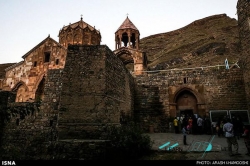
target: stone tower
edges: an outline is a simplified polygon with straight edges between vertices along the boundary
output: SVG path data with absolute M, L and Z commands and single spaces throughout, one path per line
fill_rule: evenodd
M 250 65 L 249 67 L 250 63 L 250 0 L 238 0 L 237 5 L 238 24 L 239 30 L 239 35 L 241 51 L 241 67 L 243 70 L 245 86 L 246 95 L 247 99 L 248 106 L 248 110 L 250 110 Z
M 133 71 L 135 75 L 139 75 L 143 74 L 142 70 L 146 70 L 147 66 L 147 61 L 146 54 L 140 50 L 139 44 L 140 40 L 140 32 L 127 16 L 125 20 L 117 30 L 115 33 L 115 48 L 116 50 L 114 51 L 115 55 L 121 59 L 126 67 L 128 68 L 129 64 L 133 63 L 134 64 L 133 69 L 128 69 Z
M 76 45 L 80 44 L 83 45 L 100 45 L 101 40 L 101 36 L 100 31 L 96 30 L 95 27 L 93 27 L 82 20 L 82 16 L 80 20 L 81 21 L 79 21 L 75 23 L 67 25 L 69 26 L 64 26 L 59 32 L 59 36 L 58 34 L 59 39 L 59 43 L 63 45 L 63 46 L 67 48 L 69 44 Z
M 128 17 L 125 20 L 115 33 L 116 38 L 115 39 L 116 44 L 115 48 L 118 49 L 122 47 L 122 44 L 125 47 L 133 48 L 138 50 L 139 49 L 139 45 L 140 35 L 139 31 L 136 27 L 130 20 Z

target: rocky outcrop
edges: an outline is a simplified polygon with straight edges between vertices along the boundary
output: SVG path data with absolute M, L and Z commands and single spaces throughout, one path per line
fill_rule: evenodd
M 210 16 L 199 20 L 197 20 L 182 28 L 169 32 L 154 35 L 141 39 L 140 45 L 142 50 L 146 52 L 149 60 L 149 64 L 148 65 L 150 70 L 154 70 L 185 67 L 199 67 L 203 65 L 213 65 L 224 64 L 224 60 L 227 58 L 231 63 L 236 63 L 239 58 L 239 46 L 238 33 L 237 20 L 229 17 L 225 14 L 223 14 Z

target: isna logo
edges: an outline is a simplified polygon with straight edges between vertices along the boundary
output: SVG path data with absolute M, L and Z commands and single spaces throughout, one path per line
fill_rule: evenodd
M 2 161 L 2 165 L 16 165 L 15 161 Z

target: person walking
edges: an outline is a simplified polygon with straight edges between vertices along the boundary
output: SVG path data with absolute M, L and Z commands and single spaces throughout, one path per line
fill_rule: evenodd
M 241 119 L 241 118 L 237 116 L 235 122 L 235 135 L 238 140 L 239 140 L 241 136 L 244 131 L 243 128 L 244 128 L 244 124 Z
M 192 134 L 197 134 L 198 132 L 197 118 L 194 114 L 192 118 L 193 119 L 192 126 Z
M 242 137 L 244 138 L 244 142 L 247 149 L 247 151 L 246 155 L 250 155 L 250 131 L 249 130 L 250 126 L 249 125 L 245 125 L 244 127 L 243 125 L 244 130 L 244 134 L 243 132 Z
M 181 130 L 183 127 L 183 123 L 184 115 L 182 113 L 179 120 L 181 126 Z
M 189 134 L 190 134 L 194 133 L 192 132 L 193 130 L 192 125 L 193 127 L 193 121 L 192 117 L 189 117 L 188 123 L 189 127 Z
M 217 136 L 218 134 L 218 138 L 219 137 L 223 136 L 223 128 L 224 122 L 220 117 L 217 123 L 218 127 Z
M 176 135 L 178 132 L 179 134 L 178 127 L 178 120 L 176 116 L 173 121 L 173 123 Z
M 183 144 L 185 145 L 189 145 L 186 143 L 187 135 L 187 131 L 186 126 L 183 126 L 182 130 L 183 136 Z
M 182 120 L 182 125 L 181 129 L 186 126 L 188 125 L 188 119 L 186 115 L 185 114 Z
M 223 132 L 225 132 L 225 136 L 227 140 L 229 155 L 231 156 L 235 155 L 239 155 L 238 151 L 239 147 L 238 144 L 237 139 L 234 134 L 233 128 L 234 128 L 232 123 L 231 122 L 231 121 L 228 117 L 226 121 L 226 122 L 223 126 Z M 233 145 L 235 149 L 235 153 L 233 153 L 232 145 Z
M 204 133 L 203 132 L 203 119 L 199 116 L 197 120 L 198 132 L 200 134 Z
M 212 122 L 211 124 L 212 130 L 212 134 L 215 135 L 217 134 L 216 128 L 217 124 L 217 122 Z
M 211 122 L 209 117 L 205 117 L 204 122 L 204 133 L 207 134 L 212 134 Z
M 232 123 L 234 126 L 234 135 L 239 141 L 241 134 L 242 136 L 243 130 L 242 132 L 243 128 L 243 125 L 240 124 L 242 123 L 237 116 L 237 119 L 234 115 L 232 118 Z

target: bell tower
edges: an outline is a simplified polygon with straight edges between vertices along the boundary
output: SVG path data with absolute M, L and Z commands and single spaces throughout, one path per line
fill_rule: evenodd
M 125 47 L 136 49 L 138 50 L 139 49 L 139 45 L 140 35 L 139 31 L 135 26 L 130 20 L 128 17 L 125 20 L 115 33 L 116 38 L 115 39 L 116 44 L 115 48 L 118 49 L 124 46 Z
M 141 51 L 139 46 L 140 38 L 140 32 L 127 16 L 127 17 L 115 33 L 115 49 L 114 54 L 121 59 L 126 67 L 134 73 L 134 75 L 139 75 L 143 74 L 143 70 L 146 70 L 147 66 L 147 58 L 145 53 Z M 133 68 L 129 68 L 130 64 L 133 64 Z

